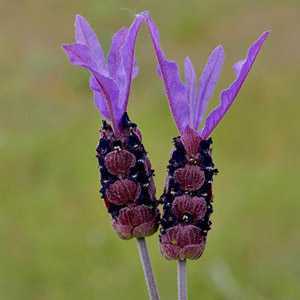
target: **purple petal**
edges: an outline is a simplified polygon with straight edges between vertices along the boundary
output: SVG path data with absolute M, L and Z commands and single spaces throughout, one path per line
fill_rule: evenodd
M 194 68 L 192 63 L 189 57 L 186 57 L 184 62 L 185 78 L 186 85 L 188 97 L 189 111 L 189 115 L 190 117 L 189 124 L 192 128 L 193 126 L 193 116 L 192 112 L 195 110 L 196 100 L 196 76 Z
M 159 33 L 157 28 L 155 24 L 149 15 L 145 13 L 144 15 L 150 32 L 152 41 L 157 58 L 160 69 L 161 76 L 164 82 L 165 87 L 165 91 L 167 95 L 169 101 L 169 105 L 179 132 L 183 132 L 186 127 L 189 123 L 189 107 L 187 101 L 187 90 L 181 81 L 180 78 L 177 64 L 175 62 L 167 60 L 161 48 L 160 49 Z
M 125 42 L 121 50 L 125 75 L 125 88 L 121 90 L 120 98 L 119 100 L 119 104 L 122 110 L 125 111 L 127 110 L 128 101 L 131 85 L 132 80 L 137 70 L 135 64 L 136 63 L 135 58 L 135 46 L 136 42 L 137 34 L 144 20 L 143 14 L 138 14 L 133 22 L 129 28 L 128 31 Z
M 119 31 L 115 33 L 112 39 L 111 47 L 108 56 L 108 67 L 110 75 L 112 78 L 116 78 L 116 82 L 117 82 L 121 79 L 118 77 L 124 77 L 124 70 L 122 61 L 122 57 L 120 51 L 125 41 L 128 32 L 128 28 L 124 27 L 119 30 Z
M 63 48 L 68 56 L 71 63 L 82 67 L 88 70 L 92 75 L 90 82 L 90 87 L 94 93 L 94 100 L 97 107 L 103 115 L 105 117 L 113 121 L 116 125 L 121 117 L 118 106 L 118 102 L 119 92 L 118 88 L 112 79 L 100 74 L 96 70 L 97 68 L 91 56 L 90 50 L 84 45 L 80 44 L 72 44 L 70 45 L 63 45 Z
M 89 84 L 91 91 L 92 89 L 94 102 L 100 112 L 105 118 L 110 119 L 110 115 L 109 112 L 104 95 L 99 91 L 98 83 L 93 75 L 90 78 Z
M 199 89 L 196 103 L 194 111 L 193 126 L 194 129 L 197 130 L 202 121 L 207 109 L 208 104 L 214 92 L 214 90 L 220 76 L 220 75 L 224 61 L 224 50 L 222 46 L 217 46 L 212 52 L 208 58 L 207 64 L 205 66 L 199 81 Z
M 63 47 L 72 64 L 80 66 L 88 70 L 91 74 L 90 85 L 94 95 L 94 101 L 97 107 L 103 116 L 112 121 L 114 129 L 118 130 L 119 121 L 127 107 L 128 98 L 131 82 L 138 72 L 134 55 L 135 49 L 135 44 L 138 31 L 144 19 L 143 15 L 137 15 L 134 21 L 129 29 L 123 28 L 116 33 L 113 38 L 111 48 L 108 57 L 108 65 L 106 65 L 103 51 L 95 33 L 87 21 L 82 16 L 76 16 L 75 27 L 75 35 L 76 43 L 71 45 L 64 45 Z
M 159 63 L 156 67 L 156 72 L 160 79 L 162 80 L 163 79 L 160 66 Z
M 96 66 L 92 58 L 89 48 L 88 49 L 85 45 L 79 44 L 67 44 L 62 46 L 69 59 L 72 64 L 80 66 L 86 68 L 96 68 Z
M 75 37 L 76 43 L 85 45 L 86 46 L 90 49 L 92 57 L 95 62 L 97 66 L 99 71 L 103 68 L 105 67 L 105 57 L 101 46 L 99 42 L 95 33 L 86 19 L 79 15 L 76 16 L 75 25 Z
M 103 75 L 92 69 L 90 71 L 94 77 L 91 87 L 94 91 L 99 92 L 102 97 L 105 101 L 106 106 L 100 104 L 101 109 L 105 107 L 104 111 L 107 110 L 109 117 L 113 124 L 114 129 L 117 130 L 120 120 L 122 116 L 122 112 L 118 106 L 119 91 L 118 87 L 112 79 Z
M 269 32 L 264 32 L 251 46 L 248 51 L 247 56 L 243 63 L 239 68 L 240 70 L 236 79 L 227 89 L 222 91 L 221 95 L 221 99 L 219 104 L 209 115 L 205 123 L 205 125 L 201 133 L 202 138 L 208 138 L 211 134 L 214 129 L 218 124 L 224 116 L 234 101 L 239 91 L 247 77 L 248 74 L 262 46 L 269 34 Z

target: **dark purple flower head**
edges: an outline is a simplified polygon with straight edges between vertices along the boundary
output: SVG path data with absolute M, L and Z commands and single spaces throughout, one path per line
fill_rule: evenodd
M 244 82 L 264 42 L 269 34 L 269 32 L 264 32 L 251 46 L 248 51 L 246 58 L 237 62 L 234 66 L 236 77 L 232 84 L 226 89 L 221 92 L 220 99 L 220 103 L 208 116 L 201 129 L 198 128 L 203 121 L 209 102 L 213 95 L 215 87 L 218 81 L 224 61 L 224 50 L 222 46 L 216 47 L 210 55 L 202 73 L 198 81 L 191 60 L 187 57 L 184 62 L 184 66 L 185 82 L 181 81 L 178 67 L 176 63 L 167 59 L 163 51 L 160 46 L 159 33 L 155 24 L 148 13 L 143 13 L 147 24 L 149 28 L 159 67 L 159 75 L 164 82 L 165 90 L 169 103 L 170 109 L 173 115 L 178 130 L 182 135 L 188 127 L 197 132 L 202 139 L 207 139 L 224 116 L 236 98 L 238 93 Z
M 211 227 L 210 216 L 213 210 L 212 204 L 213 200 L 212 187 L 213 178 L 217 173 L 212 158 L 211 140 L 210 136 L 215 128 L 222 119 L 234 101 L 252 66 L 269 32 L 263 33 L 256 42 L 252 44 L 248 51 L 247 57 L 234 65 L 236 77 L 232 84 L 226 89 L 221 92 L 219 105 L 210 113 L 204 122 L 204 119 L 209 102 L 213 95 L 214 90 L 219 78 L 224 61 L 224 50 L 222 46 L 215 47 L 210 56 L 198 81 L 191 60 L 187 57 L 184 62 L 185 81 L 181 81 L 177 64 L 173 61 L 169 61 L 160 46 L 159 31 L 149 15 L 146 11 L 143 15 L 148 26 L 158 62 L 158 74 L 163 81 L 170 108 L 180 135 L 174 139 L 174 148 L 168 166 L 168 174 L 164 191 L 161 200 L 163 204 L 163 211 L 161 220 L 160 239 L 161 252 L 168 259 L 198 259 L 202 254 L 206 244 L 208 231 Z M 202 128 L 198 127 L 203 124 Z
M 119 138 L 115 136 L 111 126 L 104 122 L 101 132 L 101 137 L 97 149 L 97 155 L 101 177 L 101 193 L 108 211 L 111 215 L 113 219 L 112 224 L 114 229 L 122 239 L 130 239 L 134 237 L 138 238 L 148 236 L 152 234 L 157 230 L 159 222 L 159 211 L 157 208 L 158 202 L 155 196 L 156 191 L 153 179 L 153 171 L 148 157 L 141 140 L 141 135 L 136 124 L 132 123 L 125 114 L 121 121 L 122 134 Z
M 115 133 L 118 134 L 120 127 L 120 121 L 127 108 L 129 94 L 132 81 L 139 71 L 135 63 L 135 43 L 138 31 L 143 21 L 143 15 L 137 15 L 135 19 L 129 28 L 124 27 L 115 33 L 112 39 L 111 46 L 107 58 L 105 58 L 104 53 L 95 33 L 87 21 L 81 16 L 77 15 L 75 23 L 75 44 L 62 45 L 71 63 L 84 68 L 88 70 L 90 74 L 90 87 L 93 92 L 94 97 L 94 101 L 101 114 L 112 123 Z

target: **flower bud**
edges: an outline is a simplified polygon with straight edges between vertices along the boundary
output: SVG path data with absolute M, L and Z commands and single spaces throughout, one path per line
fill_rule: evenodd
M 114 150 L 109 153 L 105 156 L 104 163 L 108 171 L 113 175 L 123 175 L 123 176 L 128 174 L 131 167 L 135 166 L 136 159 L 134 155 L 128 151 L 126 150 Z
M 113 224 L 114 228 L 118 234 L 122 239 L 130 239 L 134 237 L 137 238 L 148 236 L 153 234 L 157 230 L 158 226 L 158 222 L 159 214 L 158 209 L 154 210 L 144 205 L 132 205 L 134 206 L 129 206 L 121 209 L 118 216 L 114 219 Z
M 199 166 L 193 165 L 186 165 L 185 167 L 177 169 L 174 175 L 175 179 L 179 184 L 181 189 L 185 191 L 194 191 L 200 189 L 201 187 L 204 183 L 205 179 L 205 175 L 204 173 Z
M 108 201 L 114 204 L 118 205 L 122 205 L 130 203 L 132 203 L 137 200 L 140 194 L 141 190 L 140 185 L 131 180 L 126 179 L 122 179 L 116 181 L 110 185 L 109 186 L 106 191 L 106 197 Z
M 189 221 L 189 217 L 191 218 L 190 222 L 193 222 L 198 221 L 204 218 L 207 211 L 207 205 L 205 199 L 201 197 L 192 197 L 188 195 L 181 195 L 183 196 L 176 197 L 172 205 L 172 211 L 175 216 L 180 220 L 184 222 L 188 222 Z
M 204 251 L 206 239 L 205 235 L 202 234 L 201 230 L 197 227 L 193 225 L 177 225 L 167 230 L 166 233 L 161 236 L 160 246 L 161 250 L 163 256 L 170 260 L 174 259 L 178 260 L 191 259 L 196 259 L 200 257 Z
M 201 140 L 202 140 L 198 133 L 194 130 L 189 127 L 186 128 L 188 129 L 186 129 L 181 137 L 182 145 L 183 143 L 186 153 L 186 154 L 188 157 L 188 159 L 198 159 L 199 157 L 199 149 Z

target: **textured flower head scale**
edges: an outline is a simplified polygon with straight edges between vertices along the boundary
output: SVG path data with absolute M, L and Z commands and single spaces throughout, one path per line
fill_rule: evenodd
M 129 28 L 124 27 L 115 33 L 113 37 L 107 59 L 105 57 L 101 46 L 94 31 L 83 17 L 77 15 L 75 23 L 75 43 L 62 46 L 66 53 L 71 63 L 90 71 L 90 88 L 93 93 L 95 103 L 100 113 L 108 122 L 104 121 L 100 133 L 100 138 L 97 150 L 97 154 L 100 170 L 102 188 L 101 192 L 107 208 L 113 219 L 113 226 L 121 238 L 125 239 L 145 237 L 152 234 L 157 230 L 159 217 L 155 195 L 155 188 L 153 178 L 153 171 L 142 142 L 142 136 L 136 124 L 130 121 L 127 112 L 127 107 L 131 84 L 138 71 L 135 61 L 135 43 L 139 29 L 144 20 L 143 15 L 137 15 L 135 19 Z
M 222 119 L 234 101 L 252 66 L 269 32 L 264 32 L 249 48 L 246 58 L 236 63 L 234 67 L 236 77 L 229 87 L 221 92 L 219 105 L 208 115 L 201 129 L 198 128 L 203 121 L 210 100 L 217 82 L 219 78 L 224 60 L 224 51 L 222 46 L 216 47 L 211 53 L 198 82 L 190 59 L 186 58 L 184 64 L 185 81 L 181 82 L 177 64 L 167 59 L 160 46 L 158 29 L 147 12 L 143 14 L 151 35 L 152 41 L 157 58 L 159 75 L 163 81 L 170 108 L 180 135 L 174 139 L 174 148 L 168 167 L 168 175 L 164 193 L 161 198 L 163 205 L 163 213 L 161 224 L 160 242 L 162 254 L 169 259 L 196 259 L 200 257 L 205 248 L 207 232 L 210 228 L 211 223 L 209 219 L 212 212 L 212 180 L 217 171 L 214 167 L 211 155 L 211 147 L 212 141 L 210 137 L 213 131 Z

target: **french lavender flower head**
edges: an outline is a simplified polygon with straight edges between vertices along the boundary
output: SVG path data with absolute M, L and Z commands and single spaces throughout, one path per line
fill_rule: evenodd
M 159 213 L 155 196 L 155 188 L 153 178 L 153 171 L 142 142 L 142 137 L 137 125 L 130 120 L 126 111 L 127 107 L 131 84 L 138 71 L 135 61 L 135 44 L 138 32 L 143 20 L 143 15 L 137 15 L 135 19 L 129 28 L 123 27 L 114 34 L 107 59 L 105 57 L 103 51 L 94 31 L 83 17 L 77 15 L 75 23 L 75 44 L 62 45 L 71 63 L 90 71 L 90 88 L 93 93 L 95 103 L 102 116 L 106 119 L 103 123 L 100 133 L 100 139 L 96 150 L 100 169 L 101 181 L 101 192 L 106 206 L 113 219 L 113 227 L 122 239 L 141 238 L 153 234 L 158 229 Z
M 168 259 L 198 259 L 204 251 L 208 231 L 211 225 L 210 216 L 212 212 L 212 185 L 213 177 L 217 172 L 214 166 L 211 147 L 212 141 L 210 137 L 213 131 L 222 119 L 234 101 L 248 74 L 269 32 L 265 32 L 250 46 L 246 58 L 233 65 L 236 77 L 232 84 L 226 89 L 221 92 L 219 105 L 208 115 L 201 129 L 199 127 L 203 120 L 209 102 L 213 94 L 214 89 L 219 78 L 224 60 L 224 51 L 222 46 L 216 47 L 210 55 L 198 82 L 190 59 L 186 58 L 184 64 L 185 82 L 181 82 L 177 64 L 167 59 L 160 46 L 158 30 L 148 13 L 143 13 L 149 29 L 158 62 L 158 69 L 160 77 L 163 81 L 170 108 L 180 135 L 174 139 L 174 149 L 169 160 L 168 173 L 165 189 L 161 199 L 163 203 L 163 213 L 161 221 L 160 246 L 162 254 Z

